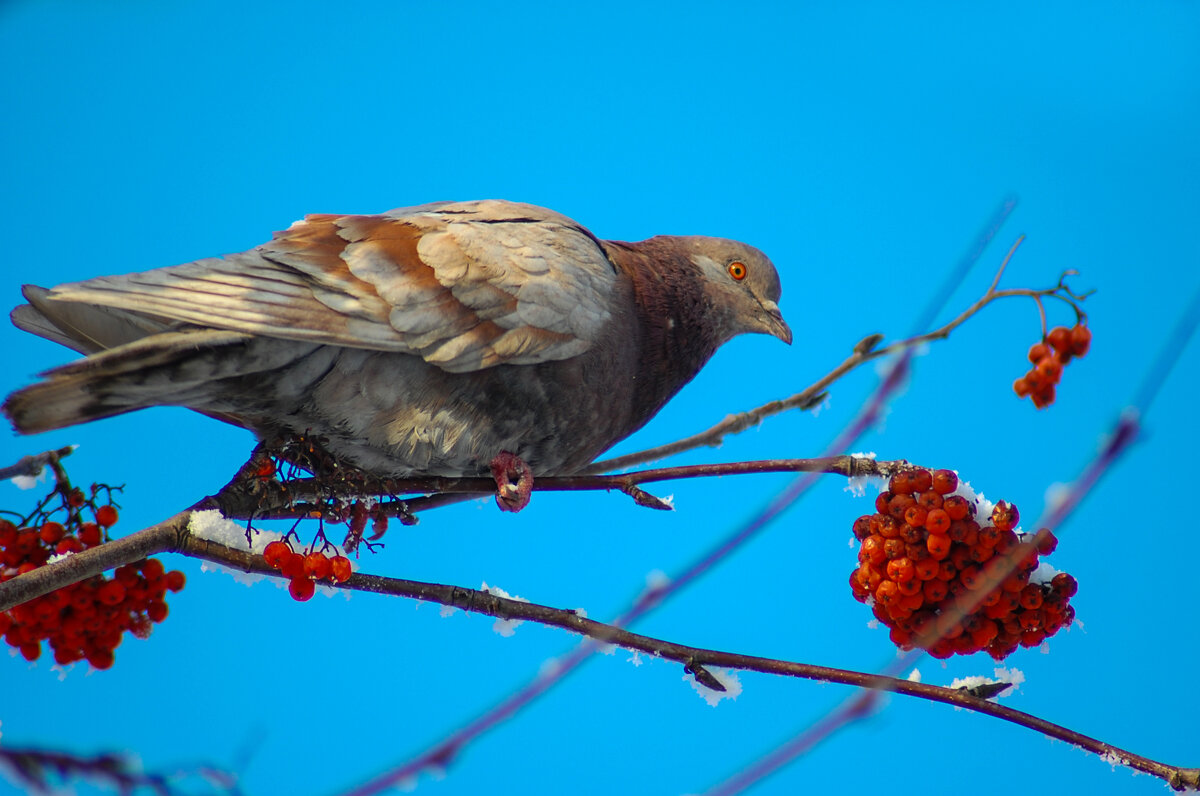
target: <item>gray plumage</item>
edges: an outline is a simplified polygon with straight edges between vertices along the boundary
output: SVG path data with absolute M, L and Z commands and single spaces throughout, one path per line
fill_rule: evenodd
M 790 343 L 791 334 L 777 307 L 781 287 L 774 266 L 760 251 L 739 242 L 707 237 L 658 237 L 635 243 L 603 241 L 563 215 L 531 205 L 499 201 L 428 204 L 372 216 L 312 215 L 250 251 L 150 271 L 24 291 L 28 302 L 11 313 L 15 326 L 88 355 L 82 360 L 45 372 L 43 381 L 12 394 L 2 407 L 19 433 L 37 433 L 156 405 L 184 406 L 234 422 L 265 438 L 291 433 L 315 434 L 338 459 L 380 476 L 481 475 L 501 450 L 518 455 L 538 474 L 573 473 L 648 421 L 728 339 L 745 332 L 769 333 Z

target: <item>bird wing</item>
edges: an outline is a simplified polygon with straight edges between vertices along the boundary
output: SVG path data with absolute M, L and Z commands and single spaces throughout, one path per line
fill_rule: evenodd
M 378 215 L 309 215 L 261 246 L 242 253 L 128 275 L 98 278 L 53 288 L 49 299 L 109 306 L 163 319 L 278 338 L 415 354 L 449 372 L 475 371 L 500 364 L 529 364 L 572 357 L 590 348 L 611 318 L 616 271 L 596 239 L 586 229 L 562 215 L 532 205 L 490 200 L 403 208 Z

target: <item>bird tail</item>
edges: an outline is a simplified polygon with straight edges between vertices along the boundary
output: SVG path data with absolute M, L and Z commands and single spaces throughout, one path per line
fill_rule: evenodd
M 91 354 L 125 344 L 165 330 L 169 323 L 157 318 L 124 310 L 89 304 L 49 299 L 49 289 L 33 285 L 24 285 L 21 292 L 29 303 L 16 307 L 9 316 L 17 328 L 85 354 Z
M 29 303 L 16 308 L 11 315 L 14 326 L 90 356 L 39 374 L 44 380 L 10 394 L 1 408 L 19 433 L 32 434 L 92 421 L 156 405 L 188 405 L 188 387 L 212 375 L 207 354 L 232 344 L 245 344 L 249 336 L 236 332 L 190 328 L 169 331 L 166 321 L 122 310 L 78 303 L 50 300 L 44 288 L 27 286 L 22 290 Z

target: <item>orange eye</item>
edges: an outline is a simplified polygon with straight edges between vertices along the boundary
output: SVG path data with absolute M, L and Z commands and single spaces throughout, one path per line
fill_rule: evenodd
M 728 271 L 731 277 L 739 282 L 747 276 L 747 268 L 745 264 L 739 261 L 732 261 L 728 267 Z

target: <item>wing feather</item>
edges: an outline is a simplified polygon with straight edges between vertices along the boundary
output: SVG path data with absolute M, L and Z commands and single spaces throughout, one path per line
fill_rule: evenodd
M 252 251 L 150 271 L 63 285 L 51 290 L 49 300 L 107 306 L 177 322 L 278 338 L 410 353 L 453 373 L 477 370 L 504 363 L 527 364 L 572 357 L 588 349 L 600 336 L 611 317 L 616 271 L 593 236 L 570 219 L 542 208 L 512 202 L 486 201 L 436 204 L 396 210 L 376 216 L 310 215 Z

